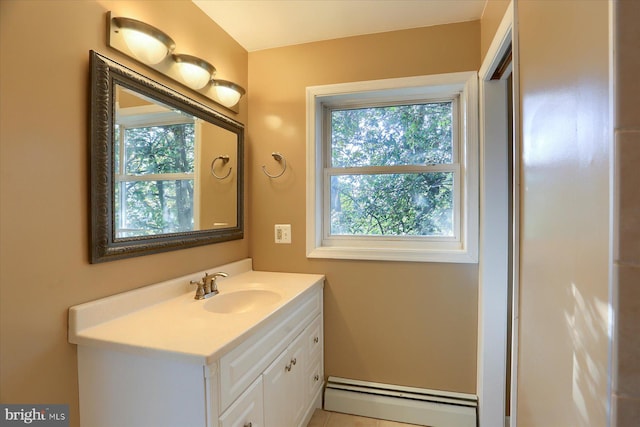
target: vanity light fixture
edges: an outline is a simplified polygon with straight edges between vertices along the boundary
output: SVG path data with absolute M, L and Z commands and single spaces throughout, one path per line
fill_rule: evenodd
M 108 45 L 113 48 L 195 91 L 209 98 L 215 102 L 233 111 L 238 112 L 237 105 L 241 97 L 246 93 L 245 89 L 231 81 L 216 79 L 216 68 L 210 63 L 193 55 L 174 53 L 176 45 L 172 38 L 160 30 L 144 22 L 135 19 L 123 17 L 112 17 L 109 11 L 108 16 Z
M 217 97 L 224 106 L 230 107 L 236 105 L 239 101 L 242 96 L 246 93 L 245 89 L 238 85 L 232 82 L 225 80 L 216 79 L 212 79 L 211 84 L 215 93 Z
M 173 59 L 185 84 L 186 84 L 193 89 L 202 89 L 209 83 L 216 71 L 215 67 L 206 61 L 192 55 L 180 54 L 174 54 Z
M 175 42 L 167 34 L 152 26 L 141 21 L 129 18 L 119 17 L 114 17 L 113 22 L 120 30 L 127 46 L 136 58 L 146 64 L 153 65 L 160 63 L 175 49 Z

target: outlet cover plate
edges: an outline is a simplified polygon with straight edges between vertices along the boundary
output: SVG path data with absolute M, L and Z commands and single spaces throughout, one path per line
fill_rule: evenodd
M 291 224 L 275 224 L 275 243 L 280 244 L 291 244 Z

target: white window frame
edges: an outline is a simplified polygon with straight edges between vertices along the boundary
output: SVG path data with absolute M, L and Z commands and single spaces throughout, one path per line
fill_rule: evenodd
M 307 184 L 306 247 L 307 257 L 312 258 L 430 262 L 478 263 L 478 121 L 477 72 L 461 72 L 445 74 L 307 87 Z M 324 118 L 326 108 L 337 105 L 342 106 L 376 103 L 386 104 L 400 102 L 435 102 L 453 99 L 458 115 L 457 120 L 458 126 L 452 131 L 458 138 L 456 147 L 458 160 L 454 196 L 460 208 L 454 211 L 455 238 L 402 236 L 328 236 L 326 218 L 326 198 L 329 190 L 328 179 L 330 172 L 326 166 L 329 153 L 325 146 L 323 133 L 327 131 Z M 435 170 L 442 166 L 429 166 Z M 451 169 L 451 164 L 443 167 Z

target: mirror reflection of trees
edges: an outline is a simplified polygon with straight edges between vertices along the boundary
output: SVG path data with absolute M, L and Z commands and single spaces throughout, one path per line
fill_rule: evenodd
M 116 223 L 120 225 L 118 232 L 118 237 L 149 235 L 190 231 L 194 229 L 194 189 L 195 133 L 193 123 L 142 127 L 122 128 L 117 133 L 117 139 L 123 133 L 122 153 L 116 150 L 116 170 L 122 171 L 116 190 Z
M 454 183 L 456 155 L 453 142 L 453 103 L 448 101 L 420 104 L 331 110 L 331 153 L 330 178 L 331 192 L 330 233 L 334 235 L 443 236 L 454 236 Z

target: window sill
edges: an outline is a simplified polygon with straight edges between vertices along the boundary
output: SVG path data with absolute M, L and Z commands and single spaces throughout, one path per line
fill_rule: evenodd
M 325 247 L 317 247 L 307 251 L 307 258 L 346 259 L 355 260 L 397 261 L 414 262 L 462 263 L 478 263 L 478 258 L 477 254 L 465 249 L 447 250 L 418 249 L 381 248 Z

